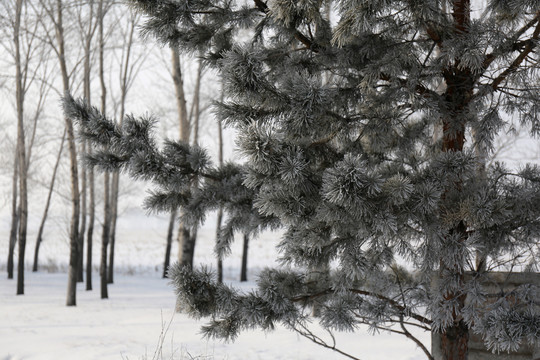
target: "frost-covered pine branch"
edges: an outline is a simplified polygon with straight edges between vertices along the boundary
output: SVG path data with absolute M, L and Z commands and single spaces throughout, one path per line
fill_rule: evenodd
M 491 275 L 495 271 L 538 271 L 540 224 L 540 168 L 528 164 L 516 170 L 501 164 L 485 165 L 497 136 L 514 117 L 538 136 L 540 101 L 538 67 L 540 28 L 540 4 L 536 1 L 487 0 L 487 6 L 464 0 L 391 1 L 367 0 L 311 1 L 272 0 L 239 2 L 224 0 L 163 1 L 132 0 L 148 17 L 144 32 L 187 53 L 200 53 L 220 75 L 226 98 L 215 105 L 215 115 L 239 132 L 238 147 L 246 160 L 242 166 L 230 164 L 215 170 L 203 150 L 169 141 L 159 150 L 149 130 L 151 120 L 134 121 L 129 129 L 117 129 L 105 122 L 92 123 L 97 116 L 69 101 L 67 115 L 79 119 L 88 138 L 108 145 L 113 152 L 94 157 L 97 164 L 120 166 L 136 177 L 153 181 L 160 189 L 148 204 L 156 208 L 178 205 L 190 210 L 194 221 L 200 221 L 208 210 L 224 205 L 232 215 L 228 230 L 255 231 L 270 226 L 284 229 L 279 248 L 282 267 L 262 272 L 256 289 L 247 294 L 216 283 L 207 271 L 175 268 L 173 276 L 182 309 L 194 316 L 212 318 L 203 331 L 209 336 L 233 340 L 242 330 L 256 327 L 268 329 L 278 322 L 300 332 L 308 325 L 309 309 L 316 306 L 320 323 L 327 329 L 354 331 L 362 323 L 374 330 L 397 332 L 418 343 L 407 329 L 414 327 L 440 333 L 442 340 L 438 355 L 423 347 L 427 358 L 466 359 L 470 334 L 480 335 L 492 351 L 513 351 L 523 343 L 539 343 L 540 315 L 537 286 L 533 281 L 511 287 L 495 283 Z M 182 191 L 192 175 L 207 180 L 190 195 Z M 217 248 L 227 250 L 227 241 Z

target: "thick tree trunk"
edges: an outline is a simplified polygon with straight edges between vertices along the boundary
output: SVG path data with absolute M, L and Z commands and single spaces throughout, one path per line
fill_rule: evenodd
M 244 234 L 243 239 L 243 246 L 242 259 L 241 266 L 240 281 L 243 282 L 247 281 L 247 268 L 248 252 L 249 240 L 249 236 L 248 234 Z
M 13 279 L 14 267 L 14 251 L 17 239 L 18 226 L 19 222 L 19 207 L 17 206 L 18 200 L 18 153 L 17 148 L 15 151 L 13 176 L 12 181 L 12 214 L 8 253 L 7 266 L 8 279 Z
M 444 72 L 444 79 L 446 83 L 446 90 L 443 96 L 447 102 L 447 111 L 449 112 L 443 120 L 442 152 L 459 152 L 463 151 L 465 140 L 466 111 L 473 93 L 474 83 L 474 76 L 470 70 L 456 63 Z M 465 295 L 451 292 L 443 294 L 445 301 L 455 301 L 457 306 L 453 312 L 453 324 L 446 328 L 441 335 L 441 350 L 444 360 L 468 360 L 468 351 L 469 329 L 463 320 L 461 314 L 465 305 Z M 454 0 L 452 4 L 452 15 L 456 32 L 467 32 L 470 24 L 470 0 Z M 461 242 L 467 241 L 467 225 L 461 220 L 449 233 L 450 241 L 455 241 L 456 237 Z M 449 268 L 441 263 L 441 274 L 448 271 L 458 277 L 460 282 L 464 283 L 463 264 L 457 264 Z M 460 189 L 460 182 L 452 185 Z
M 32 271 L 34 272 L 38 271 L 38 267 L 39 251 L 42 240 L 42 237 L 49 209 L 54 187 L 57 172 L 60 162 L 61 156 L 65 142 L 66 134 L 65 130 L 62 139 L 61 144 L 56 160 L 50 184 L 47 198 L 44 211 L 37 236 L 34 254 L 34 258 Z
M 192 238 L 189 229 L 185 227 L 182 223 L 180 223 L 178 232 L 179 252 L 179 256 L 178 260 L 182 266 L 186 266 L 191 269 L 193 265 L 192 261 L 194 252 L 194 243 L 192 243 Z
M 177 213 L 176 209 L 171 212 L 170 217 L 168 229 L 167 233 L 166 244 L 165 258 L 164 261 L 163 273 L 162 277 L 165 278 L 169 277 L 168 276 L 168 271 L 170 264 L 170 258 L 172 242 L 173 235 L 174 229 L 174 224 L 176 220 Z

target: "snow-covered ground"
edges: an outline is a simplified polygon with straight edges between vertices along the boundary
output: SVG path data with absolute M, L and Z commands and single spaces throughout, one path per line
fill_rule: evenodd
M 117 249 L 117 273 L 114 284 L 109 286 L 109 300 L 99 300 L 99 274 L 94 274 L 94 291 L 85 291 L 83 283 L 78 286 L 77 307 L 65 307 L 67 276 L 63 270 L 68 258 L 67 242 L 59 229 L 50 229 L 42 248 L 43 270 L 38 273 L 26 272 L 25 296 L 15 296 L 16 280 L 7 280 L 5 275 L 6 243 L 0 248 L 0 266 L 4 275 L 0 276 L 0 360 L 75 359 L 79 360 L 92 359 L 216 359 L 346 359 L 341 355 L 321 347 L 283 328 L 267 333 L 260 331 L 244 332 L 233 344 L 202 339 L 198 331 L 202 323 L 188 318 L 182 314 L 174 313 L 175 299 L 167 280 L 160 278 L 167 218 L 148 218 L 135 211 L 125 215 L 120 222 Z M 410 341 L 397 335 L 381 334 L 372 336 L 362 329 L 355 333 L 337 333 L 337 346 L 363 360 L 403 359 L 408 360 L 426 359 L 424 353 Z M 264 267 L 274 264 L 277 234 L 266 234 L 250 243 L 250 277 Z M 212 255 L 215 222 L 211 219 L 201 231 L 196 255 L 197 263 L 211 265 L 214 261 Z M 253 283 L 239 283 L 235 281 L 239 273 L 240 247 L 239 241 L 233 249 L 233 255 L 225 261 L 225 279 L 240 288 L 249 288 Z M 27 249 L 27 259 L 31 260 L 34 244 L 31 232 Z M 99 260 L 99 232 L 96 238 L 94 258 Z M 7 239 L 7 226 L 0 226 L 0 237 Z M 429 334 L 422 334 L 421 338 L 429 347 Z M 165 333 L 161 347 L 159 344 L 163 330 Z

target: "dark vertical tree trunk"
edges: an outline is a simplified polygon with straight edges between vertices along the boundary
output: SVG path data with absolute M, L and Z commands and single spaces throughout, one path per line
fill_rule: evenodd
M 81 232 L 85 231 L 86 223 L 86 218 L 87 212 L 89 217 L 88 222 L 88 228 L 86 231 L 86 242 L 87 246 L 86 259 L 86 291 L 92 290 L 92 262 L 93 236 L 95 217 L 95 190 L 94 171 L 92 167 L 87 170 L 85 169 L 83 181 L 83 188 L 85 189 L 83 197 L 83 218 L 85 222 L 84 226 L 81 226 Z M 91 61 L 91 46 L 93 37 L 98 24 L 94 20 L 94 0 L 90 0 L 88 4 L 89 6 L 89 17 L 88 28 L 85 37 L 85 48 L 83 86 L 84 97 L 87 103 L 91 105 L 91 70 L 92 66 Z M 86 145 L 85 152 L 92 153 L 92 144 L 85 140 L 83 141 Z M 86 204 L 88 191 L 89 203 L 87 208 Z M 83 270 L 83 263 L 81 259 L 80 264 L 80 269 Z M 84 239 L 81 244 L 84 249 Z M 83 252 L 81 252 L 80 257 L 83 258 Z
M 17 206 L 18 200 L 18 151 L 19 150 L 15 149 L 14 166 L 12 182 L 12 214 L 8 253 L 7 266 L 8 279 L 13 279 L 14 267 L 14 251 L 17 239 L 18 226 L 19 222 L 19 207 Z
M 164 264 L 163 271 L 163 278 L 167 278 L 168 276 L 168 271 L 170 264 L 170 258 L 172 242 L 173 235 L 174 229 L 174 224 L 176 220 L 177 215 L 177 211 L 176 209 L 171 212 L 170 216 L 169 223 L 166 240 L 166 248 Z
M 118 216 L 119 190 L 119 185 L 120 175 L 118 171 L 113 171 L 112 176 L 111 199 L 111 215 L 110 238 L 110 250 L 108 274 L 108 283 L 114 283 L 114 265 L 116 236 L 116 228 Z M 133 74 L 130 70 L 132 69 L 130 64 L 131 56 L 131 52 L 134 40 L 134 36 L 138 15 L 132 15 L 130 23 L 130 28 L 126 45 L 126 52 L 120 78 L 121 97 L 120 108 L 119 125 L 122 125 L 125 112 L 125 104 L 129 87 L 128 85 L 130 78 Z
M 217 279 L 218 283 L 222 283 L 223 281 L 223 261 L 222 256 L 218 255 L 217 264 Z M 218 211 L 217 217 L 216 236 L 216 243 L 218 240 L 221 229 L 223 214 L 223 210 L 221 206 Z
M 114 266 L 115 248 L 115 244 L 116 222 L 113 216 L 115 205 L 117 206 L 117 204 L 114 204 L 112 197 L 111 198 L 111 212 L 109 239 L 110 246 L 109 259 L 108 269 L 107 276 L 107 281 L 110 285 L 114 283 Z M 114 175 L 118 173 L 113 171 L 112 182 L 112 187 L 114 190 Z
M 223 166 L 223 127 L 222 122 L 220 118 L 218 118 L 218 163 L 220 167 Z M 222 221 L 223 217 L 223 209 L 221 206 L 218 211 L 217 217 L 216 236 L 216 242 L 218 241 L 221 230 Z M 218 283 L 223 283 L 223 260 L 222 256 L 218 255 L 217 266 L 217 273 Z M 223 102 L 224 91 L 221 88 L 221 102 Z
M 16 75 L 16 96 L 17 118 L 17 149 L 18 157 L 19 179 L 20 214 L 18 231 L 18 246 L 17 291 L 17 295 L 24 295 L 24 281 L 25 253 L 27 230 L 28 209 L 27 186 L 27 175 L 26 152 L 24 122 L 24 93 L 22 77 L 22 69 L 20 49 L 20 35 L 23 0 L 17 0 L 16 7 L 14 30 L 15 59 Z
M 86 230 L 87 204 L 87 171 L 85 166 L 82 166 L 81 171 L 81 214 L 79 234 L 78 244 L 79 248 L 79 260 L 77 272 L 77 282 L 83 282 L 84 280 L 83 276 L 84 270 L 83 258 L 84 256 L 84 241 Z M 86 141 L 82 141 L 81 148 L 82 155 L 87 152 L 86 145 Z
M 59 166 L 64 145 L 66 136 L 66 131 L 64 131 L 60 147 L 55 164 L 50 184 L 47 198 L 44 211 L 37 236 L 34 254 L 34 258 L 32 271 L 34 272 L 38 271 L 38 267 L 39 251 L 42 240 L 42 237 L 49 209 L 54 187 L 57 171 Z
M 67 306 L 76 306 L 76 295 L 77 271 L 79 263 L 79 238 L 78 234 L 79 228 L 80 206 L 80 197 L 78 179 L 78 162 L 73 123 L 69 118 L 65 117 L 65 125 L 68 143 L 68 147 L 70 158 L 70 173 L 71 193 L 72 211 L 70 225 L 70 252 L 68 270 L 68 281 L 66 303 Z M 67 68 L 65 48 L 65 37 L 63 25 L 63 4 L 62 0 L 56 0 L 56 11 L 52 10 L 49 13 L 55 26 L 57 45 L 57 52 L 62 79 L 63 88 L 64 92 L 69 92 L 70 86 L 69 82 L 70 76 Z M 55 20 L 53 13 L 57 13 Z
M 88 291 L 93 289 L 92 282 L 92 259 L 93 239 L 93 235 L 95 220 L 95 186 L 94 169 L 90 168 L 88 173 L 89 177 L 89 219 L 87 235 L 87 248 L 86 271 L 86 290 Z M 88 151 L 91 152 L 91 146 L 89 143 Z
M 241 266 L 240 281 L 243 282 L 247 281 L 247 268 L 248 252 L 249 240 L 249 236 L 248 234 L 244 234 L 243 238 L 243 242 L 242 261 Z
M 91 61 L 91 49 L 92 39 L 96 30 L 94 19 L 94 0 L 89 0 L 88 3 L 89 9 L 87 29 L 83 35 L 84 37 L 84 51 L 83 74 L 83 91 L 84 97 L 89 104 L 91 103 L 91 88 L 90 83 Z M 88 208 L 87 200 L 88 198 L 88 170 L 84 165 L 81 170 L 82 171 L 81 188 L 81 220 L 79 234 L 79 255 L 78 282 L 84 282 L 84 277 L 84 242 L 86 231 Z M 81 146 L 81 150 L 83 154 L 88 153 L 88 147 L 91 146 L 87 141 L 83 140 Z M 83 27 L 81 23 L 81 28 Z
M 101 299 L 105 299 L 108 298 L 108 294 L 107 263 L 107 250 L 109 238 L 109 221 L 107 220 L 110 216 L 110 201 L 109 199 L 110 176 L 109 172 L 104 172 L 104 217 L 102 235 L 101 260 L 100 270 L 101 290 Z
M 108 298 L 108 281 L 107 277 L 108 273 L 107 268 L 107 248 L 109 243 L 111 214 L 110 201 L 110 173 L 106 170 L 104 173 L 104 206 L 103 225 L 102 236 L 101 259 L 100 273 L 101 287 L 101 298 L 104 299 Z M 100 0 L 98 9 L 99 53 L 99 74 L 101 90 L 101 111 L 104 115 L 106 112 L 106 87 L 104 77 L 104 29 L 103 22 L 105 14 L 104 4 L 104 0 Z

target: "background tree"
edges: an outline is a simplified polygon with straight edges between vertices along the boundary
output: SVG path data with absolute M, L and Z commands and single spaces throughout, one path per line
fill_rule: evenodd
M 28 213 L 28 181 L 33 149 L 36 142 L 36 134 L 38 126 L 38 122 L 42 117 L 43 108 L 48 92 L 47 81 L 40 77 L 47 73 L 48 67 L 48 57 L 38 39 L 37 28 L 39 23 L 37 20 L 42 14 L 24 1 L 19 1 L 12 3 L 6 3 L 2 5 L 3 14 L 0 18 L 0 30 L 11 42 L 2 42 L 2 46 L 11 57 L 13 73 L 11 77 L 13 85 L 17 134 L 17 140 L 15 146 L 15 166 L 13 174 L 12 199 L 12 224 L 10 236 L 8 258 L 8 278 L 13 278 L 13 258 L 16 239 L 19 239 L 17 294 L 24 294 L 24 268 Z M 30 96 L 30 101 L 33 106 L 28 106 Z M 17 206 L 17 196 L 19 201 Z
M 170 140 L 157 147 L 150 119 L 131 119 L 119 130 L 96 110 L 66 98 L 66 114 L 80 123 L 87 137 L 111 150 L 94 155 L 91 162 L 104 168 L 123 167 L 134 177 L 153 181 L 160 188 L 147 199 L 147 207 L 162 210 L 183 207 L 183 218 L 189 225 L 201 222 L 207 212 L 222 205 L 229 214 L 218 244 L 218 253 L 227 251 L 234 231 L 252 232 L 279 225 L 285 232 L 279 246 L 284 267 L 262 272 L 256 290 L 245 294 L 215 281 L 209 272 L 178 265 L 171 272 L 182 309 L 194 316 L 213 319 L 202 329 L 207 336 L 234 340 L 240 331 L 257 327 L 269 330 L 278 322 L 319 344 L 340 351 L 309 331 L 309 308 L 318 307 L 320 324 L 328 330 L 354 330 L 358 324 L 398 333 L 414 341 L 431 360 L 435 355 L 410 332 L 411 327 L 441 334 L 441 355 L 444 360 L 467 359 L 469 335 L 478 333 L 493 351 L 513 351 L 523 342 L 537 343 L 540 315 L 535 284 L 520 285 L 509 292 L 489 290 L 490 271 L 538 269 L 540 218 L 540 169 L 531 165 L 515 171 L 498 164 L 486 169 L 486 176 L 478 176 L 479 156 L 476 147 L 489 151 L 507 116 L 515 116 L 538 133 L 539 88 L 536 75 L 540 32 L 540 5 L 535 1 L 490 1 L 477 12 L 469 0 L 437 1 L 334 1 L 337 21 L 329 21 L 324 2 L 258 1 L 242 6 L 226 1 L 194 1 L 189 4 L 155 1 L 134 1 L 149 17 L 145 29 L 167 44 L 193 52 L 203 50 L 208 63 L 219 69 L 228 99 L 216 106 L 217 115 L 240 132 L 239 147 L 247 160 L 244 166 L 228 164 L 215 169 L 201 148 Z M 312 270 L 332 263 L 328 276 L 313 281 Z M 239 46 L 243 33 L 237 32 L 244 27 L 252 29 L 253 37 Z M 202 180 L 199 188 L 189 188 L 195 178 Z M 442 136 L 434 141 L 434 129 L 439 128 Z M 475 262 L 478 252 L 487 266 Z
M 76 306 L 76 287 L 79 264 L 79 249 L 80 245 L 79 230 L 80 208 L 79 172 L 78 165 L 77 152 L 75 140 L 75 135 L 72 122 L 69 118 L 65 117 L 65 124 L 70 161 L 71 203 L 72 211 L 70 225 L 70 256 L 68 274 L 68 285 L 66 303 L 67 306 Z M 53 27 L 54 35 L 52 33 L 44 19 L 42 19 L 43 29 L 48 42 L 58 59 L 62 82 L 62 86 L 64 93 L 69 92 L 71 88 L 70 80 L 74 79 L 68 69 L 66 49 L 66 36 L 64 25 L 64 16 L 65 8 L 62 0 L 40 0 L 39 3 L 45 11 Z
M 128 94 L 138 73 L 148 56 L 148 53 L 141 52 L 135 53 L 136 37 L 136 29 L 139 25 L 140 21 L 140 14 L 132 9 L 126 13 L 126 8 L 123 4 L 115 7 L 115 13 L 117 20 L 115 24 L 126 22 L 125 28 L 120 27 L 120 38 L 122 42 L 120 60 L 118 64 L 120 69 L 119 76 L 120 98 L 116 107 L 119 107 L 119 126 L 121 126 L 125 113 L 125 108 Z M 107 278 L 109 283 L 114 283 L 114 264 L 116 237 L 116 227 L 119 214 L 118 206 L 119 204 L 119 188 L 120 175 L 118 171 L 113 171 L 111 182 L 111 210 L 110 233 L 110 247 L 108 273 Z

